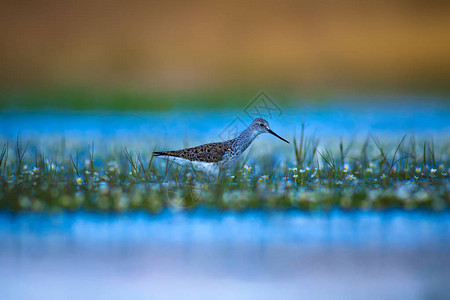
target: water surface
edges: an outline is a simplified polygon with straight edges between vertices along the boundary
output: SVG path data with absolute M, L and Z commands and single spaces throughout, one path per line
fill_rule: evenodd
M 450 278 L 450 213 L 440 213 L 395 211 L 377 212 L 347 212 L 339 211 L 306 213 L 297 210 L 266 212 L 259 211 L 241 212 L 217 212 L 200 209 L 190 212 L 164 211 L 156 216 L 145 213 L 113 214 L 76 213 L 38 214 L 24 213 L 16 215 L 0 214 L 0 294 L 3 299 L 70 299 L 85 298 L 93 294 L 105 299 L 143 298 L 172 299 L 226 299 L 231 297 L 235 299 L 266 299 L 330 298 L 339 299 L 358 298 L 419 299 L 445 296 L 450 292 L 447 283 Z

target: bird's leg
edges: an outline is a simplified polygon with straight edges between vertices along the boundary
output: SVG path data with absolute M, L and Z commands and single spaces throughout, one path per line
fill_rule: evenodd
M 219 167 L 219 170 L 217 174 L 217 181 L 219 181 L 220 177 L 221 179 L 222 171 L 222 167 Z

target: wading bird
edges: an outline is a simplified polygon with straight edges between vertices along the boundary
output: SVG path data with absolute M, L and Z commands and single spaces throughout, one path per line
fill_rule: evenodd
M 281 137 L 271 130 L 267 121 L 261 118 L 257 118 L 252 122 L 250 126 L 246 129 L 236 138 L 222 142 L 218 142 L 206 144 L 190 148 L 172 151 L 165 151 L 153 152 L 154 156 L 167 158 L 179 163 L 184 164 L 188 163 L 202 168 L 208 173 L 215 174 L 229 167 L 235 163 L 241 155 L 250 145 L 257 136 L 263 133 L 269 133 L 288 143 L 288 141 Z

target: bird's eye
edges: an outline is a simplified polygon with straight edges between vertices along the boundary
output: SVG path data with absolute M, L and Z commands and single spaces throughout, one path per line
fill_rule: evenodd
M 260 126 L 263 127 L 265 125 L 261 123 Z

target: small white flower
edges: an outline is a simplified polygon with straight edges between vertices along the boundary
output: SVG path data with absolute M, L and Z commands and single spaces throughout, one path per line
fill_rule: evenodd
M 421 168 L 418 168 L 418 166 L 415 170 L 416 173 L 420 173 L 421 172 Z
M 431 174 L 435 174 L 437 170 L 433 168 L 430 170 Z
M 304 169 L 308 172 L 311 170 L 309 169 L 311 168 L 307 167 Z
M 293 177 L 294 179 L 298 177 L 298 174 L 294 174 Z
M 381 177 L 381 179 L 386 179 L 387 177 L 387 175 L 383 173 Z
M 39 168 L 35 167 L 33 169 L 34 174 L 35 173 L 39 173 Z
M 80 185 L 84 182 L 83 181 L 81 177 L 77 177 L 76 179 L 76 183 L 79 185 Z
M 301 173 L 305 173 L 305 170 L 304 169 L 300 169 L 299 172 Z
M 353 174 L 349 174 L 346 178 L 346 179 L 351 181 L 356 180 L 356 178 Z
M 368 173 L 373 173 L 373 169 L 371 168 L 367 168 L 366 171 Z
M 264 180 L 268 181 L 267 180 L 269 179 L 268 175 L 264 175 L 260 177 L 258 181 L 259 182 L 263 181 Z
M 348 164 L 344 164 L 343 171 L 345 173 L 347 173 L 349 169 L 349 168 Z
M 28 168 L 27 164 L 26 166 L 25 164 L 23 167 L 23 170 L 27 170 Z
M 233 179 L 236 177 L 233 175 L 231 175 L 230 178 Z
M 440 170 L 444 170 L 445 166 L 442 164 L 440 164 L 439 167 Z
M 55 170 L 56 168 L 56 166 L 53 162 L 50 166 L 50 170 Z
M 118 170 L 118 163 L 114 161 L 112 161 L 108 163 L 108 169 L 110 172 L 114 172 Z

